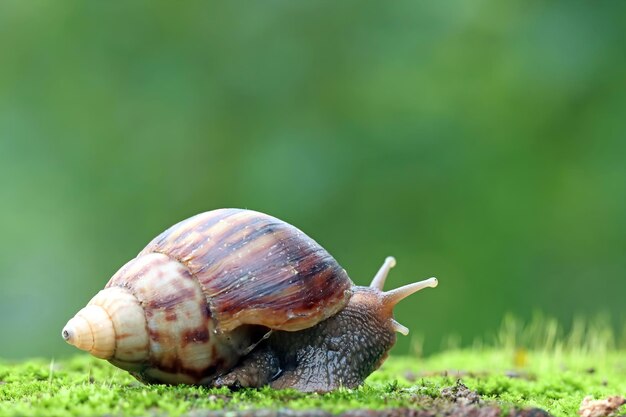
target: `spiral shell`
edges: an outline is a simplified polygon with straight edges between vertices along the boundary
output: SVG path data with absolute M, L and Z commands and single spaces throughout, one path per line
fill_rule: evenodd
M 236 364 L 240 356 L 256 343 L 268 329 L 295 331 L 310 327 L 333 315 L 345 306 L 350 296 L 352 283 L 344 270 L 320 245 L 295 227 L 273 217 L 253 211 L 236 209 L 220 209 L 196 215 L 173 226 L 152 240 L 140 254 L 121 268 L 98 294 L 68 324 L 63 331 L 64 338 L 72 344 L 129 371 L 139 379 L 150 382 L 202 384 L 227 371 Z

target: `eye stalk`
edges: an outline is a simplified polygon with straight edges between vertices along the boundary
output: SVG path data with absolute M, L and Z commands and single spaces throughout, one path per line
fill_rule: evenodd
M 390 291 L 384 292 L 385 299 L 384 304 L 390 306 L 391 309 L 398 303 L 405 298 L 425 288 L 433 288 L 437 287 L 438 283 L 437 278 L 433 277 L 426 280 L 406 285 Z
M 389 272 L 397 264 L 394 257 L 390 256 L 386 258 L 383 264 L 373 279 L 369 287 L 382 292 L 382 298 L 383 309 L 389 312 L 389 315 L 392 315 L 393 309 L 401 300 L 425 288 L 434 288 L 437 287 L 439 281 L 434 277 L 410 284 L 386 292 L 382 292 L 384 285 Z M 392 318 L 391 323 L 394 330 L 406 336 L 409 332 L 409 329 Z
M 396 266 L 396 259 L 392 256 L 388 256 L 379 270 L 374 277 L 369 287 L 382 291 L 385 282 L 388 274 L 390 270 Z

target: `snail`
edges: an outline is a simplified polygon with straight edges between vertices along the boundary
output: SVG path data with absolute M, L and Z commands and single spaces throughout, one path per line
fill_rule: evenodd
M 116 272 L 105 286 L 63 328 L 62 337 L 70 344 L 127 371 L 144 383 L 191 384 L 214 386 L 292 388 L 305 392 L 325 392 L 341 387 L 355 387 L 380 366 L 396 340 L 396 332 L 408 335 L 408 329 L 393 319 L 393 308 L 400 300 L 424 288 L 437 286 L 436 277 L 385 292 L 382 289 L 389 270 L 395 266 L 395 259 L 388 256 L 369 287 L 355 286 L 338 262 L 316 242 L 294 226 L 263 213 L 240 209 L 219 209 L 199 214 L 176 224 L 155 238 L 133 259 Z

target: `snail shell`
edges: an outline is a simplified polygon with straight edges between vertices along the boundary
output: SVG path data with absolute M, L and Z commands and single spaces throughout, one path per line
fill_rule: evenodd
M 71 344 L 130 372 L 140 380 L 151 382 L 204 384 L 229 370 L 269 329 L 295 331 L 311 327 L 333 315 L 344 307 L 350 298 L 352 283 L 346 273 L 331 255 L 312 239 L 295 227 L 276 218 L 254 211 L 235 209 L 220 209 L 196 215 L 173 226 L 155 238 L 136 257 L 121 268 L 106 285 L 64 328 L 63 337 Z

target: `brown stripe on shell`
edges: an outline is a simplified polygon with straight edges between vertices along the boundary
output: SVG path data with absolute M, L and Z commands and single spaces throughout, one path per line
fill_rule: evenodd
M 190 233 L 201 233 L 215 224 L 233 214 L 237 214 L 237 210 L 229 209 L 221 209 L 208 212 L 201 213 L 176 224 L 163 232 L 152 241 L 142 252 L 143 253 L 158 251 L 149 249 L 151 246 L 158 247 L 165 245 L 171 250 L 173 245 L 179 242 L 187 240 Z
M 206 351 L 211 357 L 215 359 L 211 365 L 203 369 L 199 369 L 186 367 L 184 362 L 180 359 L 176 359 L 169 363 L 162 363 L 157 366 L 147 366 L 141 369 L 134 368 L 132 374 L 142 382 L 149 383 L 160 383 L 177 384 L 181 383 L 190 384 L 207 384 L 214 380 L 215 376 L 223 374 L 230 370 L 238 359 L 238 356 L 234 356 L 230 346 L 215 343 L 205 346 Z M 199 335 L 193 331 L 185 332 L 187 342 L 192 346 L 197 346 L 198 339 L 203 340 L 205 336 L 204 332 L 199 330 Z M 242 338 L 238 330 L 231 335 L 246 346 L 249 346 L 250 341 L 244 341 L 248 336 Z M 241 346 L 235 346 L 237 350 L 241 350 Z M 213 335 L 209 337 L 215 338 L 220 336 Z
M 224 272 L 217 274 L 207 287 L 207 292 L 216 291 L 213 301 L 213 311 L 220 319 L 220 327 L 225 330 L 236 326 L 241 323 L 262 324 L 272 328 L 287 330 L 297 330 L 311 326 L 309 319 L 313 317 L 320 321 L 336 313 L 348 299 L 350 283 L 344 270 L 323 250 L 318 250 L 313 246 L 285 245 L 283 250 L 267 257 L 268 240 L 257 240 L 259 250 L 249 251 L 249 257 L 254 260 L 249 266 L 238 271 L 238 277 L 230 278 L 234 271 L 228 269 Z M 239 282 L 234 287 L 228 283 L 229 278 L 231 282 Z M 239 309 L 239 305 L 244 305 L 247 309 Z
M 198 280 L 210 305 L 212 314 L 221 331 L 227 332 L 243 324 L 257 324 L 280 330 L 297 330 L 315 325 L 320 321 L 334 314 L 347 303 L 352 283 L 345 272 L 332 257 L 318 244 L 298 229 L 274 217 L 248 210 L 224 209 L 201 214 L 183 221 L 157 237 L 139 255 L 155 252 L 166 254 L 184 263 Z
M 147 254 L 153 252 L 162 253 L 186 263 L 189 257 L 195 257 L 194 252 L 198 251 L 202 251 L 205 246 L 209 249 L 215 245 L 215 242 L 220 242 L 224 239 L 224 235 L 232 232 L 231 225 L 237 221 L 237 217 L 247 217 L 246 213 L 239 210 L 229 209 L 222 209 L 200 214 L 181 222 L 164 232 L 147 245 L 145 249 L 141 251 L 139 255 Z
M 210 337 L 208 330 L 204 326 L 196 329 L 187 330 L 183 333 L 182 342 L 183 347 L 184 347 L 191 343 L 203 343 L 208 341 Z
M 150 347 L 150 357 L 143 368 L 146 378 L 151 374 L 156 382 L 158 374 L 163 378 L 161 382 L 197 383 L 211 376 L 223 363 L 231 367 L 239 357 L 227 351 L 222 345 L 229 345 L 230 341 L 212 333 L 215 328 L 202 289 L 185 265 L 163 254 L 157 253 L 149 253 L 136 258 L 123 268 L 124 273 L 116 274 L 106 287 L 124 286 L 129 289 L 141 303 L 144 310 L 148 330 Z M 137 373 L 137 364 L 127 364 L 123 361 L 114 361 L 119 366 L 130 366 L 126 368 Z M 213 356 L 216 349 L 226 350 L 221 357 Z

